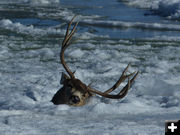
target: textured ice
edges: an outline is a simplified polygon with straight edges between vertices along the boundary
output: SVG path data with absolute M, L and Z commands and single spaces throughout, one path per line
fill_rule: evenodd
M 136 22 L 131 22 L 115 21 L 93 21 L 90 19 L 91 20 L 86 19 L 85 18 L 82 22 L 93 25 L 97 26 L 106 27 L 115 27 L 119 28 L 117 27 L 122 28 L 120 27 L 127 28 L 136 28 L 149 29 L 160 30 L 164 30 L 179 31 L 180 29 L 180 25 L 176 24 L 178 25 L 173 24 L 153 23 Z
M 76 69 L 76 76 L 82 80 L 87 84 L 95 80 L 92 86 L 103 91 L 113 84 L 118 78 L 123 69 L 126 65 L 127 61 L 132 63 L 136 67 L 131 67 L 130 71 L 142 70 L 136 82 L 131 89 L 127 97 L 123 100 L 117 100 L 103 99 L 95 96 L 87 106 L 76 108 L 65 105 L 55 106 L 49 102 L 59 86 L 60 75 L 63 70 L 62 66 L 57 63 L 59 50 L 57 45 L 54 49 L 49 49 L 51 45 L 47 48 L 32 50 L 27 50 L 25 55 L 23 50 L 19 51 L 18 56 L 15 51 L 10 53 L 9 59 L 1 57 L 1 77 L 0 79 L 1 85 L 0 108 L 1 119 L 0 128 L 1 133 L 9 135 L 12 134 L 36 134 L 89 134 L 90 131 L 92 135 L 98 133 L 107 134 L 139 134 L 162 134 L 164 131 L 164 121 L 167 119 L 174 119 L 179 117 L 179 102 L 180 98 L 179 94 L 179 73 L 176 69 L 180 57 L 176 52 L 178 48 L 175 46 L 169 46 L 161 48 L 162 45 L 153 49 L 153 42 L 146 40 L 142 46 L 133 43 L 133 52 L 132 47 L 122 44 L 127 43 L 131 44 L 131 41 L 116 41 L 114 46 L 110 44 L 115 42 L 113 41 L 107 44 L 101 45 L 89 44 L 76 44 L 69 48 L 66 55 L 67 61 L 71 61 L 69 64 L 72 70 Z M 4 46 L 9 39 L 4 36 L 4 43 L 0 46 Z M 10 48 L 3 47 L 0 52 L 8 51 Z M 174 61 L 167 62 L 171 56 L 174 57 Z M 15 48 L 15 42 L 12 41 L 10 46 Z M 29 43 L 23 43 L 24 48 L 28 47 Z M 120 50 L 127 50 L 126 54 Z M 157 45 L 162 43 L 157 41 Z M 32 41 L 33 44 L 39 45 Z M 144 61 L 139 60 L 144 58 Z
M 51 27 L 46 29 L 35 28 L 33 25 L 27 26 L 24 25 L 20 23 L 13 23 L 11 20 L 7 19 L 2 19 L 4 20 L 0 20 L 0 26 L 1 24 L 0 28 L 4 28 L 4 29 L 13 31 L 17 33 L 27 34 L 34 35 L 42 36 L 46 34 L 50 34 L 57 33 L 61 34 L 65 32 L 60 30 L 59 30 L 52 27 L 51 29 Z

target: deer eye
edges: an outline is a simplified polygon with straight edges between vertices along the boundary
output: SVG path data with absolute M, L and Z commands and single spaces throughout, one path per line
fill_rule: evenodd
M 75 104 L 80 102 L 80 98 L 78 96 L 74 96 L 74 95 L 70 97 L 70 99 L 74 104 L 75 102 Z
M 72 89 L 73 88 L 72 84 L 68 84 L 68 87 Z

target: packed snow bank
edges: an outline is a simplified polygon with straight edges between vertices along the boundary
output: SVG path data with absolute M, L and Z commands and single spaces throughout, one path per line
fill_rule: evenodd
M 161 15 L 166 16 L 170 18 L 180 18 L 180 0 L 170 0 L 172 1 L 166 0 L 161 1 L 159 2 L 159 6 L 158 6 L 157 10 Z
M 160 15 L 165 16 L 171 18 L 180 18 L 180 0 L 128 0 L 129 4 L 128 2 L 129 5 L 136 6 L 142 8 L 148 8 L 152 10 L 154 10 L 160 14 Z

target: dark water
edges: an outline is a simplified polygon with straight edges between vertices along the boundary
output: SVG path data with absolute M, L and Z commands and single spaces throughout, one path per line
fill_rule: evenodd
M 93 0 L 90 1 L 78 0 L 75 2 L 72 0 L 67 0 L 69 1 L 62 0 L 59 4 L 55 5 L 42 6 L 38 5 L 34 6 L 25 4 L 13 4 L 1 5 L 2 11 L 1 9 L 0 14 L 1 18 L 11 19 L 14 23 L 19 22 L 22 24 L 27 26 L 32 25 L 36 27 L 46 27 L 55 26 L 63 23 L 66 19 L 74 14 L 82 16 L 80 20 L 79 30 L 80 32 L 87 31 L 94 34 L 108 36 L 112 38 L 121 38 L 125 39 L 134 38 L 145 38 L 149 37 L 151 38 L 157 36 L 179 36 L 179 30 L 169 28 L 167 29 L 164 28 L 160 29 L 157 27 L 146 27 L 147 23 L 154 26 L 158 23 L 158 25 L 176 25 L 180 23 L 176 21 L 170 20 L 166 18 L 155 15 L 150 11 L 146 9 L 140 9 L 128 6 L 124 3 L 120 1 L 114 0 L 111 1 L 107 0 L 101 0 L 97 1 Z M 89 20 L 91 23 L 91 25 L 82 19 L 88 17 L 86 16 L 91 16 Z M 93 21 L 103 21 L 103 23 L 93 23 Z M 120 22 L 122 24 L 117 25 L 112 24 Z M 107 21 L 111 21 L 111 23 L 106 24 Z M 127 26 L 125 26 L 129 23 L 132 23 Z

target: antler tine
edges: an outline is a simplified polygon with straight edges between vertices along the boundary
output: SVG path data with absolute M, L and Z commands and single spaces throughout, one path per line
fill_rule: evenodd
M 70 44 L 70 41 L 72 37 L 76 30 L 76 28 L 78 24 L 78 23 L 77 21 L 70 33 L 69 35 L 69 30 L 73 21 L 76 16 L 75 15 L 69 23 L 66 31 L 66 33 L 64 39 L 62 43 L 62 45 L 60 55 L 60 59 L 63 66 L 71 78 L 75 78 L 74 74 L 75 73 L 71 71 L 64 60 L 64 53 L 66 49 Z
M 96 94 L 100 95 L 107 98 L 118 99 L 120 99 L 126 96 L 130 87 L 131 87 L 131 85 L 136 78 L 139 72 L 140 71 L 136 72 L 136 73 L 137 74 L 133 73 L 129 75 L 127 75 L 128 79 L 128 82 L 126 86 L 116 95 L 111 95 L 107 93 L 110 91 L 106 92 L 108 91 L 103 92 L 93 89 L 89 87 L 88 88 L 89 91 Z M 132 75 L 135 74 L 133 78 L 131 80 L 128 78 Z M 118 83 L 118 86 L 116 88 L 120 85 Z M 114 85 L 115 86 L 117 83 Z M 115 89 L 112 87 L 114 89 L 112 91 Z
M 67 40 L 69 36 L 69 30 L 74 19 L 75 19 L 76 15 L 71 19 L 71 20 L 68 25 L 66 32 L 65 37 L 63 41 L 62 46 L 64 46 L 65 45 Z
M 102 92 L 91 88 L 88 88 L 88 90 L 89 92 L 97 94 L 107 98 L 118 99 L 122 98 L 121 97 L 121 95 L 112 95 L 105 93 Z
M 122 73 L 122 74 L 117 82 L 109 89 L 105 91 L 105 93 L 109 93 L 116 89 L 125 79 L 135 74 L 135 72 L 131 73 L 132 74 L 125 75 L 125 74 L 127 71 L 130 65 L 130 63 L 129 63 Z
M 71 44 L 69 43 L 72 38 L 72 37 L 76 30 L 76 28 L 79 22 L 76 22 L 76 23 L 73 28 L 71 32 L 70 33 L 69 35 L 68 33 L 68 37 L 65 42 L 64 47 L 65 48 L 66 48 Z
M 128 77 L 128 84 L 117 94 L 120 95 L 122 96 L 122 99 L 125 95 L 126 97 L 126 93 L 127 94 L 129 89 L 133 82 L 136 78 L 139 73 L 139 70 L 130 81 Z

